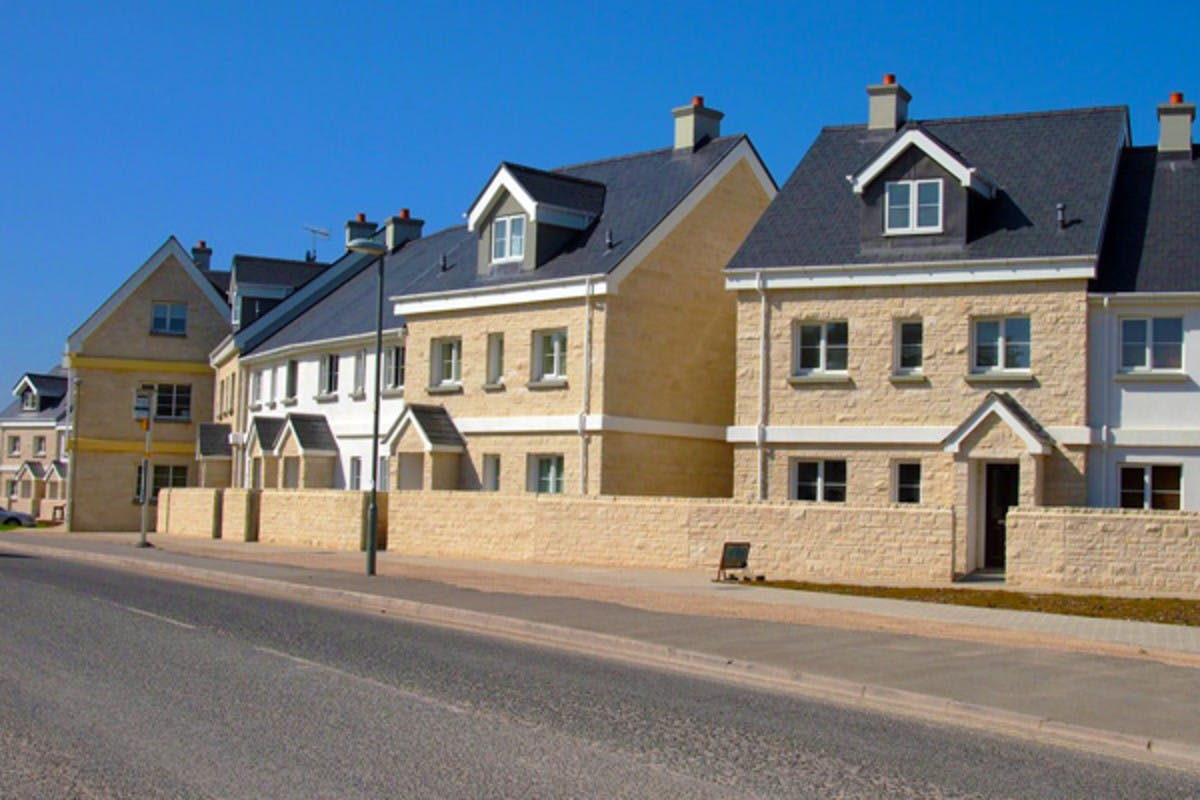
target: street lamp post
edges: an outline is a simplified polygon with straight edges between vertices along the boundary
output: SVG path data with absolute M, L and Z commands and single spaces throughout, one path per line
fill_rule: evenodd
M 368 238 L 358 238 L 350 241 L 346 247 L 351 251 L 377 256 L 376 263 L 377 285 L 377 298 L 375 337 L 375 368 L 373 398 L 373 422 L 370 495 L 368 510 L 368 526 L 366 575 L 371 576 L 376 575 L 377 534 L 378 515 L 377 496 L 379 461 L 380 394 L 381 390 L 383 309 L 384 303 L 384 258 L 387 252 L 386 246 Z

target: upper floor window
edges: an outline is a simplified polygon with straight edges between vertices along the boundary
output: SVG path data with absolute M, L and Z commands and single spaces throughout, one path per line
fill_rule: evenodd
M 261 371 L 256 371 L 251 374 L 251 402 L 258 405 L 262 399 L 262 389 L 263 375 Z
M 33 451 L 35 456 L 46 456 L 46 437 L 43 435 L 38 435 L 33 437 Z
M 9 456 L 19 456 L 21 451 L 20 440 L 19 436 L 8 436 L 7 451 Z
M 332 395 L 338 391 L 339 381 L 339 356 L 335 354 L 328 354 L 321 357 L 319 371 L 319 393 L 325 395 Z
M 1031 365 L 1031 326 L 1029 317 L 1009 317 L 997 319 L 977 319 L 974 324 L 974 335 L 973 370 L 979 372 L 1009 370 L 1029 370 Z
M 1181 317 L 1160 317 L 1156 318 L 1126 318 L 1121 320 L 1121 369 L 1127 371 L 1150 370 L 1178 370 L 1182 368 L 1183 326 Z
M 885 189 L 885 216 L 884 229 L 886 234 L 919 233 L 937 233 L 942 231 L 943 223 L 942 180 L 938 179 L 887 182 Z
M 497 218 L 492 225 L 492 262 L 518 261 L 524 258 L 525 228 L 525 219 L 524 214 Z
M 182 303 L 154 303 L 151 332 L 157 334 L 186 335 L 187 319 L 187 305 Z
M 384 354 L 384 366 L 383 383 L 385 389 L 397 389 L 404 386 L 405 378 L 405 347 L 401 345 L 387 348 Z
M 1120 468 L 1120 508 L 1138 508 L 1176 510 L 1181 508 L 1182 467 L 1178 465 L 1125 465 Z
M 353 392 L 357 395 L 361 395 L 365 394 L 366 378 L 367 351 L 364 349 L 356 352 L 354 360 L 354 377 Z
M 894 372 L 899 375 L 921 373 L 923 366 L 923 323 L 920 319 L 900 321 L 896 325 L 896 333 L 895 338 L 896 346 Z
M 566 379 L 567 333 L 565 329 L 538 332 L 534 334 L 534 371 L 533 380 L 538 381 L 558 381 Z
M 487 368 L 486 385 L 497 387 L 503 384 L 504 370 L 504 333 L 489 333 L 487 339 Z
M 792 499 L 805 501 L 846 502 L 847 469 L 845 460 L 827 460 L 819 461 L 797 460 L 792 462 Z
M 285 399 L 293 400 L 297 397 L 298 389 L 298 362 L 295 360 L 289 360 L 286 365 L 285 388 Z
M 191 385 L 159 384 L 155 387 L 156 399 L 156 405 L 155 418 L 162 420 L 190 420 Z
M 843 321 L 820 323 L 797 323 L 793 332 L 794 360 L 793 375 L 830 372 L 846 372 L 848 363 L 848 323 Z
M 31 390 L 25 390 L 22 394 L 22 409 L 28 411 L 34 411 L 38 410 L 39 403 L 37 394 Z
M 435 386 L 457 385 L 461 383 L 461 338 L 434 339 L 432 347 L 431 384 Z

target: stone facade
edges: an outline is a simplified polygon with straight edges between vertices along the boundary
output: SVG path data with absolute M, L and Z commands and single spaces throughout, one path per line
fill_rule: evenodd
M 259 493 L 258 541 L 267 543 L 340 550 L 358 550 L 365 549 L 369 493 L 338 490 L 264 490 Z M 387 547 L 388 495 L 381 492 L 378 496 L 378 515 L 379 547 Z
M 188 489 L 166 490 L 160 493 L 157 506 L 157 531 L 174 535 L 208 538 L 220 538 L 223 518 L 222 504 L 223 494 L 219 489 Z

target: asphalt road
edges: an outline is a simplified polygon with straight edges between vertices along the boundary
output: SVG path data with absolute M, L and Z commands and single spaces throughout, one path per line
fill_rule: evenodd
M 244 595 L 65 562 L 0 555 L 0 798 L 218 797 L 227 798 L 592 798 L 985 797 L 1200 798 L 1200 777 L 954 727 L 944 727 L 502 640 L 370 615 Z

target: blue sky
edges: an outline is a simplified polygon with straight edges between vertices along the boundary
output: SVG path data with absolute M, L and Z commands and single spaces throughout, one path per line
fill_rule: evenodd
M 1157 135 L 1155 108 L 1172 90 L 1200 100 L 1200 4 L 1052 3 L 757 3 L 742 11 L 731 3 L 316 3 L 263 1 L 256 3 L 35 3 L 0 3 L 0 266 L 5 300 L 0 329 L 0 383 L 58 362 L 66 336 L 171 234 L 188 247 L 205 238 L 214 249 L 214 266 L 226 269 L 234 252 L 301 258 L 310 241 L 304 224 L 328 227 L 334 237 L 318 247 L 323 260 L 337 256 L 344 221 L 360 210 L 376 221 L 406 206 L 432 231 L 455 224 L 501 159 L 545 168 L 670 145 L 673 108 L 697 93 L 726 114 L 723 131 L 748 133 L 781 184 L 823 125 L 865 122 L 865 86 L 892 71 L 913 95 L 910 116 L 928 118 L 1103 105 L 1129 105 L 1135 143 L 1152 143 Z

